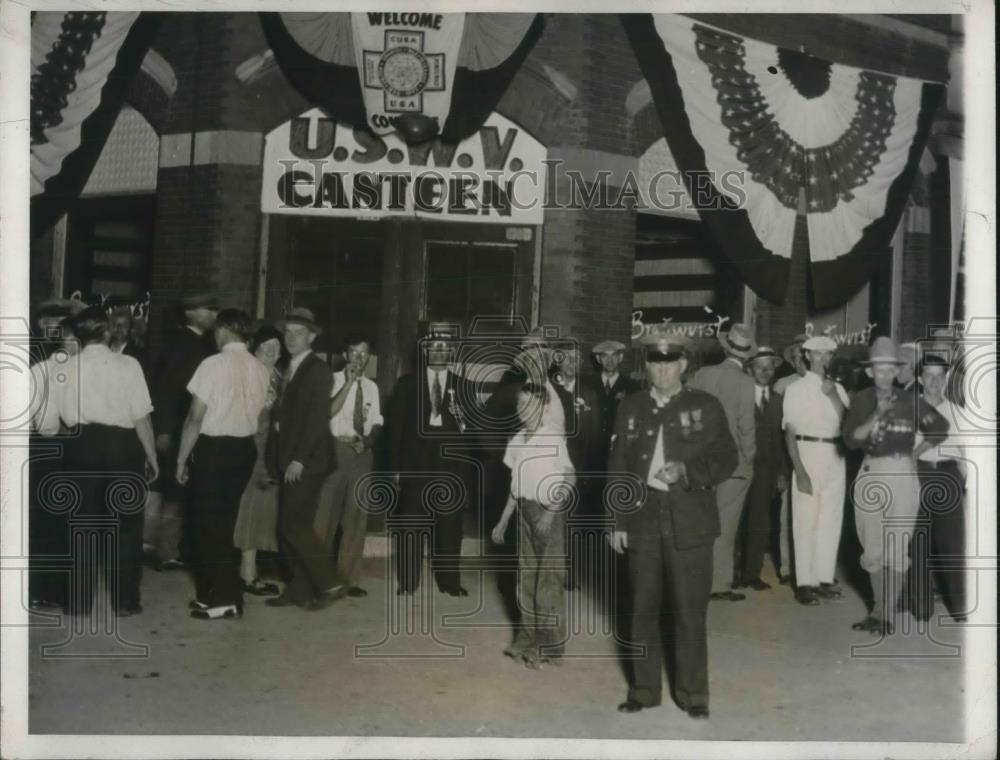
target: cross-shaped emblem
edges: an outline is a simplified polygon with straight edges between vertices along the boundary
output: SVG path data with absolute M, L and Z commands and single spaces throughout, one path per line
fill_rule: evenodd
M 424 32 L 393 29 L 385 31 L 384 51 L 364 51 L 364 87 L 384 90 L 384 108 L 387 113 L 418 113 L 423 111 L 423 91 L 443 91 L 445 87 L 445 53 L 428 54 L 423 52 L 424 42 Z

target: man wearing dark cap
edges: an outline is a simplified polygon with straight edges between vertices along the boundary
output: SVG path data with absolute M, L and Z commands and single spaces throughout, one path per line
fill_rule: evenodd
M 315 530 L 315 521 L 321 487 L 333 464 L 331 460 L 332 444 L 329 431 L 329 407 L 333 381 L 332 373 L 326 363 L 312 352 L 313 341 L 322 332 L 309 308 L 293 308 L 277 326 L 283 331 L 285 345 L 291 357 L 280 405 L 276 412 L 273 443 L 269 441 L 269 471 L 280 484 L 279 499 L 278 540 L 292 571 L 292 579 L 281 595 L 265 602 L 267 606 L 281 607 L 295 605 L 311 610 L 326 608 L 340 597 L 343 585 L 327 547 Z
M 713 490 L 730 476 L 738 464 L 738 456 L 721 403 L 710 394 L 683 386 L 682 377 L 687 368 L 686 339 L 681 335 L 653 334 L 644 339 L 646 371 L 651 390 L 630 395 L 618 405 L 605 499 L 616 525 L 610 539 L 613 550 L 628 553 L 632 624 L 630 639 L 642 652 L 633 662 L 633 677 L 627 698 L 617 709 L 628 714 L 661 704 L 662 648 L 660 625 L 663 598 L 669 599 L 669 619 L 673 625 L 676 671 L 673 693 L 676 703 L 693 718 L 708 718 L 709 712 L 706 617 L 713 572 L 712 546 L 721 529 Z
M 477 404 L 474 385 L 455 372 L 457 327 L 442 323 L 431 323 L 422 342 L 415 372 L 399 377 L 390 401 L 388 453 L 390 469 L 399 480 L 400 494 L 398 515 L 406 524 L 395 534 L 398 594 L 414 594 L 420 582 L 422 555 L 419 522 L 424 520 L 432 529 L 431 564 L 439 592 L 454 596 L 467 596 L 468 592 L 461 584 L 459 564 L 464 516 L 473 483 L 470 465 L 452 454 L 467 444 L 473 428 L 471 412 Z M 428 505 L 428 496 L 433 493 L 445 495 L 444 503 Z
M 183 323 L 164 332 L 149 359 L 148 370 L 154 407 L 153 418 L 157 450 L 160 455 L 160 478 L 152 485 L 147 510 L 144 542 L 153 546 L 162 569 L 182 568 L 181 553 L 191 556 L 193 543 L 185 518 L 185 489 L 175 481 L 175 467 L 182 428 L 190 407 L 191 399 L 187 386 L 201 361 L 216 352 L 212 333 L 219 304 L 213 294 L 199 293 L 186 296 L 177 305 Z
M 606 457 L 609 450 L 616 412 L 618 405 L 626 396 L 639 390 L 639 383 L 621 372 L 620 368 L 624 358 L 625 345 L 619 341 L 606 340 L 594 345 L 592 353 L 600 367 L 600 373 L 588 380 L 597 394 L 600 405 L 601 436 L 602 446 L 601 458 Z
M 735 574 L 735 559 L 737 534 L 747 494 L 753 474 L 753 464 L 756 451 L 755 406 L 754 382 L 743 370 L 743 362 L 757 350 L 752 331 L 748 325 L 734 324 L 729 332 L 719 334 L 718 339 L 725 354 L 724 360 L 718 364 L 700 368 L 690 381 L 689 386 L 709 393 L 718 399 L 724 408 L 731 435 L 736 443 L 739 455 L 739 465 L 729 478 L 716 489 L 716 495 L 721 526 L 721 534 L 715 550 L 712 599 L 731 601 L 745 600 L 745 595 L 732 589 L 740 583 Z

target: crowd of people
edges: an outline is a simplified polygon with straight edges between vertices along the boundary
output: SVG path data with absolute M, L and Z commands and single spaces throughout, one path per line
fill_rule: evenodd
M 261 323 L 203 293 L 179 303 L 180 323 L 146 348 L 133 332 L 128 309 L 47 305 L 35 316 L 44 349 L 33 366 L 30 549 L 33 558 L 70 557 L 69 574 L 35 562 L 30 578 L 31 606 L 85 615 L 94 603 L 95 556 L 69 540 L 68 514 L 115 535 L 116 554 L 102 568 L 114 615 L 139 614 L 144 548 L 157 570 L 188 567 L 195 581 L 190 616 L 204 621 L 243 617 L 243 594 L 266 596 L 266 606 L 323 610 L 345 596 L 364 597 L 362 562 L 368 521 L 363 484 L 371 473 L 385 472 L 398 496 L 388 527 L 394 551 L 397 595 L 413 595 L 420 583 L 425 549 L 440 593 L 462 597 L 461 546 L 465 511 L 471 506 L 490 519 L 492 540 L 517 546 L 518 621 L 506 654 L 533 669 L 560 662 L 566 643 L 564 594 L 578 582 L 577 568 L 588 561 L 568 541 L 576 516 L 605 519 L 607 545 L 623 559 L 628 640 L 639 647 L 622 713 L 661 704 L 662 616 L 673 622 L 673 698 L 694 719 L 709 716 L 706 611 L 710 601 L 739 602 L 770 587 L 761 574 L 770 553 L 780 582 L 806 607 L 843 596 L 835 574 L 845 509 L 850 504 L 873 594 L 871 608 L 854 630 L 890 635 L 903 587 L 912 613 L 927 619 L 935 603 L 927 555 L 962 557 L 964 464 L 955 426 L 957 407 L 948 399 L 949 355 L 900 347 L 887 337 L 875 338 L 862 365 L 871 384 L 849 393 L 830 370 L 837 344 L 829 336 L 799 336 L 782 352 L 757 344 L 751 327 L 739 323 L 717 337 L 724 359 L 689 372 L 695 356 L 690 340 L 675 332 L 652 330 L 642 339 L 641 368 L 631 377 L 622 370 L 626 345 L 608 340 L 593 346 L 594 372 L 582 372 L 583 357 L 573 344 L 556 345 L 539 329 L 521 339 L 508 370 L 488 398 L 463 364 L 454 326 L 431 324 L 421 338 L 414 372 L 399 377 L 385 407 L 368 370 L 373 344 L 364 334 L 346 337 L 337 372 L 312 347 L 323 331 L 310 310 L 296 307 L 275 324 Z M 953 618 L 965 620 L 964 574 L 953 566 L 933 576 Z M 75 481 L 77 510 L 52 509 L 52 487 L 64 472 Z M 282 557 L 285 572 L 269 579 L 260 570 L 259 554 Z M 906 551 L 918 524 L 929 531 L 929 552 Z M 854 451 L 864 454 L 855 477 L 848 477 Z

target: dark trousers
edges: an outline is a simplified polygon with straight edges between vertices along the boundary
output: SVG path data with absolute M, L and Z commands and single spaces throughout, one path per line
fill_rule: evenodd
M 518 504 L 518 605 L 521 617 L 514 640 L 513 648 L 529 656 L 546 658 L 561 655 L 566 641 L 566 629 L 567 611 L 565 607 L 566 553 L 565 547 L 566 519 L 563 513 L 552 513 L 549 509 L 532 500 L 521 499 Z
M 297 601 L 306 602 L 337 585 L 341 580 L 331 557 L 330 549 L 316 532 L 315 521 L 320 491 L 328 473 L 323 472 L 313 473 L 305 471 L 296 483 L 281 483 L 279 501 L 278 540 L 292 573 L 292 579 L 284 592 Z
M 713 544 L 709 543 L 686 549 L 676 549 L 666 495 L 651 491 L 644 509 L 652 512 L 644 515 L 645 530 L 629 530 L 628 560 L 632 606 L 630 643 L 641 646 L 644 653 L 633 660 L 633 678 L 628 697 L 650 707 L 661 702 L 663 659 L 661 616 L 668 622 L 672 640 L 673 684 L 675 698 L 681 707 L 708 706 L 709 693 L 706 619 L 713 572 Z
M 242 604 L 242 583 L 239 573 L 239 556 L 233 544 L 233 534 L 241 496 L 250 478 L 257 455 L 253 437 L 210 436 L 200 435 L 193 450 L 190 471 L 191 522 L 194 545 L 194 564 L 197 600 L 211 607 Z
M 92 609 L 97 573 L 102 571 L 113 609 L 126 609 L 138 605 L 140 601 L 143 519 L 147 488 L 143 475 L 144 456 L 135 429 L 95 424 L 82 425 L 79 434 L 68 449 L 68 464 L 77 474 L 81 502 L 70 518 L 73 563 L 68 607 L 72 614 L 86 614 Z
M 913 613 L 925 620 L 932 615 L 934 604 L 931 572 L 928 568 L 928 559 L 961 566 L 965 554 L 965 537 L 964 488 L 957 462 L 948 459 L 936 466 L 918 460 L 918 475 L 920 483 L 920 502 L 917 524 L 929 526 L 929 540 L 922 546 L 917 540 L 911 543 L 911 581 Z M 964 569 L 957 568 L 936 570 L 935 574 L 947 609 L 954 616 L 967 614 Z
M 773 468 L 759 467 L 755 463 L 755 470 L 748 494 L 744 513 L 745 529 L 745 542 L 738 574 L 744 582 L 759 578 L 763 567 L 763 557 L 769 545 L 772 527 L 773 502 L 777 491 L 777 473 Z
M 65 438 L 32 435 L 29 441 L 29 497 L 28 501 L 29 537 L 29 596 L 32 601 L 44 601 L 62 605 L 66 605 L 69 575 L 65 568 L 58 567 L 69 555 L 69 533 L 68 516 L 60 507 L 58 493 L 66 480 L 64 456 Z
M 412 592 L 419 586 L 424 535 L 431 534 L 431 565 L 438 588 L 444 592 L 456 590 L 460 587 L 460 560 L 465 504 L 449 500 L 449 496 L 461 497 L 450 480 L 436 481 L 433 476 L 404 479 L 401 485 L 400 502 L 398 514 L 404 521 L 399 529 L 393 530 L 398 584 L 402 590 Z

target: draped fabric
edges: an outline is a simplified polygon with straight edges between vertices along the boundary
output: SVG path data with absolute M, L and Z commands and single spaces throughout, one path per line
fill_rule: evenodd
M 447 40 L 453 62 L 447 63 L 445 51 L 430 48 L 429 28 L 419 44 L 398 37 L 380 38 L 380 45 L 362 46 L 355 30 L 366 24 L 374 28 L 375 15 L 383 31 L 401 32 L 403 38 L 422 29 L 412 17 L 433 15 L 401 13 L 261 13 L 261 20 L 265 35 L 286 78 L 310 101 L 341 123 L 384 133 L 393 129 L 383 119 L 373 125 L 372 105 L 366 106 L 366 92 L 384 106 L 382 88 L 389 92 L 396 87 L 413 99 L 422 94 L 421 110 L 413 111 L 409 99 L 401 113 L 423 113 L 429 116 L 437 115 L 442 139 L 455 143 L 475 133 L 494 109 L 522 62 L 541 34 L 543 23 L 542 14 L 441 14 L 447 26 L 461 20 L 459 38 Z M 444 86 L 445 108 L 426 113 L 430 94 L 440 94 Z
M 848 67 L 732 34 L 679 15 L 622 16 L 623 24 L 648 83 L 668 143 L 703 221 L 755 293 L 777 304 L 784 300 L 797 215 L 806 216 L 814 305 L 818 309 L 843 303 L 863 285 L 895 230 L 943 88 L 916 80 Z
M 31 143 L 31 235 L 36 236 L 49 228 L 82 191 L 108 137 L 124 101 L 126 91 L 148 50 L 160 20 L 157 14 L 130 12 L 38 12 L 33 14 L 31 29 L 30 139 Z

